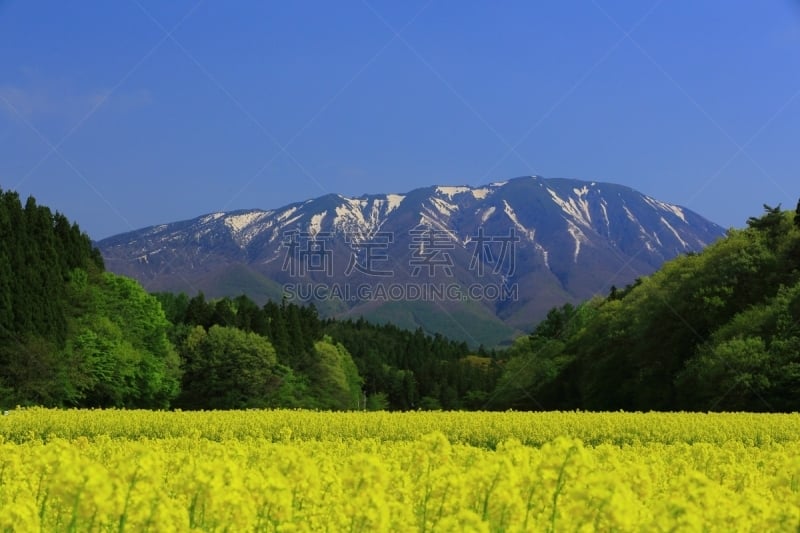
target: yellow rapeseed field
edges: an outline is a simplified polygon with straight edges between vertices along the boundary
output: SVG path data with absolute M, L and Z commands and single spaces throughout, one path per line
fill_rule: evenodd
M 15 409 L 0 418 L 0 529 L 7 531 L 453 531 L 797 531 L 800 526 L 800 415 L 617 413 L 441 413 L 338 413 L 303 411 L 181 412 L 54 410 Z

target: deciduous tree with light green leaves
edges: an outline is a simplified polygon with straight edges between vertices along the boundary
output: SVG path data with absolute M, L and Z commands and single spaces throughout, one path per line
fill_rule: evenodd
M 316 357 L 309 373 L 312 387 L 321 408 L 346 410 L 364 408 L 362 401 L 362 380 L 350 354 L 341 343 L 335 343 L 330 337 L 326 336 L 314 345 Z
M 165 408 L 178 393 L 180 384 L 180 361 L 167 336 L 169 324 L 158 301 L 133 280 L 105 272 L 92 282 L 86 271 L 74 270 L 68 287 L 70 298 L 77 306 L 69 325 L 70 334 L 64 352 L 64 358 L 71 362 L 71 381 L 74 387 L 73 402 L 79 405 L 98 406 Z

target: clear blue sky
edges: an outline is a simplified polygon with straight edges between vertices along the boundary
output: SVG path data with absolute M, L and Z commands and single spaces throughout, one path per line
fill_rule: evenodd
M 682 204 L 725 226 L 742 226 L 748 216 L 760 213 L 762 203 L 794 208 L 800 192 L 800 4 L 786 0 L 584 0 L 483 2 L 450 0 L 253 2 L 129 0 L 81 2 L 0 0 L 0 188 L 17 190 L 66 214 L 96 239 L 139 227 L 184 219 L 219 210 L 270 208 L 332 192 L 349 195 L 402 191 L 433 184 L 478 184 L 527 174 L 619 182 L 666 201 Z

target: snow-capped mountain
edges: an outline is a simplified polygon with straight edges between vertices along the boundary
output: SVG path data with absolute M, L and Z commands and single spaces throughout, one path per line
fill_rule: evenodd
M 355 199 L 332 194 L 271 210 L 251 210 L 209 214 L 192 220 L 156 226 L 108 238 L 98 243 L 110 270 L 136 278 L 149 290 L 203 291 L 210 296 L 248 294 L 258 300 L 285 295 L 299 299 L 315 299 L 319 308 L 334 313 L 361 314 L 430 328 L 430 316 L 453 320 L 447 334 L 474 340 L 474 320 L 493 322 L 506 335 L 514 328 L 529 328 L 556 304 L 579 301 L 652 272 L 666 260 L 685 252 L 698 251 L 724 234 L 723 229 L 687 209 L 668 204 L 620 185 L 532 176 L 479 186 L 432 186 L 401 194 L 366 195 Z M 450 294 L 416 295 L 410 286 L 435 291 L 436 287 L 457 286 Z

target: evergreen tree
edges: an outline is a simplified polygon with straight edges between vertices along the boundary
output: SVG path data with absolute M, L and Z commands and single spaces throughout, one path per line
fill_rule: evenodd
M 267 321 L 269 333 L 268 337 L 272 343 L 276 351 L 278 359 L 281 363 L 292 368 L 292 362 L 290 342 L 285 320 L 281 308 L 273 302 L 269 301 L 263 306 L 263 311 Z
M 799 198 L 798 203 L 795 212 L 794 219 L 794 223 L 796 227 L 800 228 L 800 200 Z
M 213 318 L 214 310 L 212 305 L 206 301 L 205 297 L 202 291 L 189 300 L 185 315 L 185 323 L 189 325 L 200 325 L 207 330 L 213 323 Z

